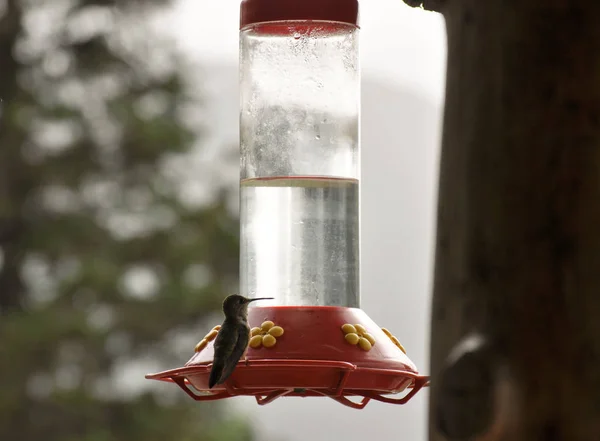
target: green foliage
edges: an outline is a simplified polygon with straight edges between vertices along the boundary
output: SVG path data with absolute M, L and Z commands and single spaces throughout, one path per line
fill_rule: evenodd
M 218 404 L 196 404 L 172 386 L 151 383 L 153 391 L 128 390 L 123 384 L 145 382 L 125 369 L 130 363 L 151 361 L 162 368 L 179 366 L 191 356 L 194 341 L 185 354 L 174 349 L 175 338 L 197 332 L 202 319 L 215 312 L 236 281 L 238 268 L 238 221 L 226 210 L 224 189 L 208 188 L 207 202 L 199 206 L 186 198 L 184 176 L 189 174 L 190 158 L 201 147 L 203 128 L 188 109 L 201 104 L 182 74 L 187 66 L 165 38 L 150 27 L 148 18 L 171 2 L 164 0 L 8 0 L 0 11 L 0 374 L 0 439 L 26 441 L 244 440 L 252 438 L 247 425 L 226 416 Z

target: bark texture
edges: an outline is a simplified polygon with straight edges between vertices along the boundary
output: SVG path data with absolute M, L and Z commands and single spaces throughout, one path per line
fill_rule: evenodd
M 436 264 L 432 315 L 430 441 L 450 440 L 440 432 L 440 415 L 457 403 L 469 402 L 461 410 L 473 415 L 486 398 L 441 402 L 439 397 L 472 393 L 473 374 L 466 370 L 462 378 L 465 386 L 445 385 L 440 380 L 450 350 L 468 333 L 477 332 L 489 339 L 495 362 L 503 371 L 482 373 L 496 392 L 493 415 L 483 425 L 487 429 L 466 435 L 459 429 L 456 439 L 551 441 L 600 440 L 600 0 L 446 0 L 443 10 L 448 33 L 448 59 L 446 97 L 439 191 Z

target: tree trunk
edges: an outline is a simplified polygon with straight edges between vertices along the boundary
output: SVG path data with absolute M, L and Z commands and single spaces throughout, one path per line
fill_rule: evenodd
M 23 130 L 15 128 L 14 118 L 17 111 L 15 104 L 15 98 L 19 92 L 19 87 L 17 82 L 19 65 L 14 56 L 14 51 L 21 23 L 21 14 L 20 5 L 17 0 L 7 0 L 0 9 L 0 67 L 1 71 L 0 92 L 0 321 L 2 316 L 11 312 L 21 310 L 24 302 L 22 294 L 23 286 L 20 275 L 22 257 L 19 248 L 19 242 L 22 238 L 23 220 L 20 211 L 19 200 L 16 196 L 22 189 L 15 186 L 22 161 L 21 154 L 21 145 L 24 140 Z
M 430 440 L 459 439 L 572 441 L 600 439 L 600 0 L 446 0 L 441 7 L 447 25 L 448 59 L 445 115 L 440 177 L 435 278 L 432 314 Z M 477 335 L 484 344 L 471 344 L 449 358 L 452 348 L 468 334 Z

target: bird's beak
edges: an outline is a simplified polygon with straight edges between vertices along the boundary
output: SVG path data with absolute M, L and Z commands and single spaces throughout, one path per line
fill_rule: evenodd
M 248 300 L 247 304 L 248 303 L 260 300 L 272 300 L 275 298 L 254 298 L 252 299 L 248 299 Z

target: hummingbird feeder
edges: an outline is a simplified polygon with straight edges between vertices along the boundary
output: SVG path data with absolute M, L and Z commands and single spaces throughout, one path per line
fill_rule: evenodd
M 360 307 L 360 237 L 359 233 L 360 125 L 360 74 L 358 52 L 358 0 L 243 0 L 241 4 L 240 37 L 240 213 L 241 219 L 240 294 L 248 298 L 273 297 L 273 301 L 264 301 L 249 309 L 248 321 L 252 331 L 246 359 L 242 358 L 227 382 L 209 389 L 208 381 L 213 359 L 213 345 L 220 326 L 216 326 L 197 344 L 194 354 L 184 367 L 145 376 L 150 379 L 174 382 L 196 401 L 215 400 L 241 395 L 252 395 L 261 406 L 281 397 L 329 397 L 347 406 L 362 409 L 371 400 L 403 405 L 428 383 L 428 377 L 420 375 L 397 338 L 374 322 Z

